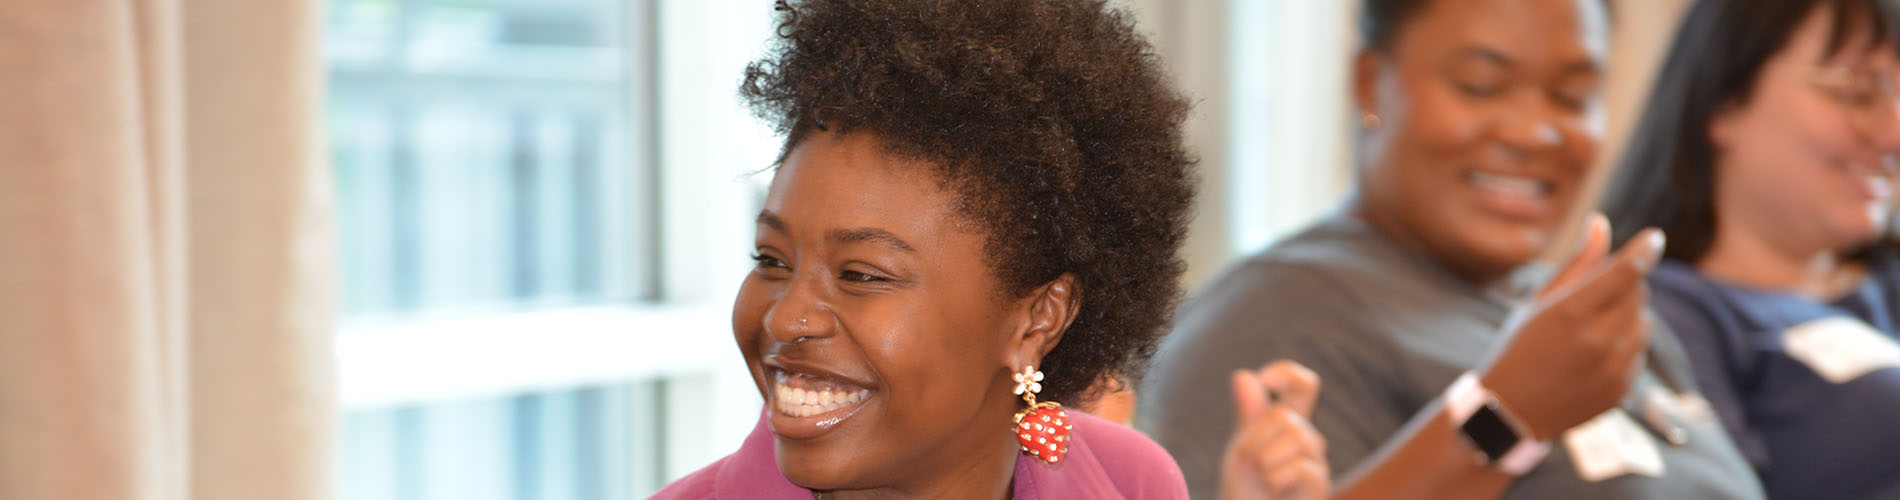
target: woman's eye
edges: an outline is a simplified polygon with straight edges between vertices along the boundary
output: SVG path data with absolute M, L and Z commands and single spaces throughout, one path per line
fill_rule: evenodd
M 847 272 L 842 272 L 842 274 L 838 274 L 838 279 L 844 279 L 844 281 L 857 281 L 857 283 L 868 283 L 868 281 L 883 281 L 883 278 L 876 278 L 876 276 L 871 276 L 862 272 L 855 272 L 855 270 L 847 270 Z
M 871 282 L 886 281 L 884 278 L 868 274 L 855 271 L 843 271 L 840 275 L 840 280 L 851 282 Z
M 1589 94 L 1575 94 L 1559 92 L 1552 95 L 1553 100 L 1560 106 L 1566 109 L 1573 110 L 1581 110 L 1588 106 L 1590 98 Z
M 1859 85 L 1853 85 L 1836 88 L 1833 93 L 1836 98 L 1847 104 L 1857 107 L 1870 107 L 1878 101 L 1878 92 L 1867 86 Z
M 1480 82 L 1458 81 L 1453 83 L 1459 91 L 1469 97 L 1485 98 L 1494 96 L 1501 92 L 1502 86 L 1498 84 L 1490 82 Z
M 1480 99 L 1495 97 L 1510 91 L 1515 76 L 1505 56 L 1497 52 L 1486 49 L 1473 49 L 1462 52 L 1446 66 L 1441 75 L 1447 81 L 1464 97 Z
M 1822 82 L 1817 85 L 1824 91 L 1827 96 L 1850 107 L 1862 108 L 1876 106 L 1882 99 L 1881 83 L 1878 77 L 1855 73 L 1834 80 Z
M 1575 111 L 1585 109 L 1597 95 L 1599 87 L 1594 78 L 1573 78 L 1562 82 L 1552 87 L 1550 97 L 1558 106 Z
M 779 259 L 761 254 L 755 254 L 750 257 L 755 261 L 755 267 L 762 269 L 777 268 L 785 268 L 789 267 L 784 262 Z

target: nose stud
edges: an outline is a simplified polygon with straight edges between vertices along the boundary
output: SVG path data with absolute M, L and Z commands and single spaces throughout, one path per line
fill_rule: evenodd
M 800 325 L 807 325 L 808 323 L 808 318 L 804 318 L 802 316 L 799 320 Z

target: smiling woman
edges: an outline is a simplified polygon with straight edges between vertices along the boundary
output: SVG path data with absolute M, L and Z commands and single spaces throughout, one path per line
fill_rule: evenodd
M 1727 0 L 1700 2 L 1691 7 L 1653 97 L 1627 155 L 1605 208 L 1621 224 L 1665 227 L 1676 242 L 1651 279 L 1657 314 L 1680 336 L 1711 407 L 1756 470 L 1771 498 L 1900 498 L 1900 462 L 1888 458 L 1900 442 L 1900 428 L 1891 423 L 1900 406 L 1900 252 L 1893 244 L 1894 184 L 1900 181 L 1900 86 L 1900 4 L 1876 0 Z
M 738 452 L 666 488 L 657 498 L 826 498 L 938 496 L 964 498 L 1185 498 L 1179 471 L 1160 447 L 1128 428 L 1061 407 L 1089 402 L 1099 381 L 1130 381 L 1161 333 L 1176 298 L 1192 179 L 1179 128 L 1189 105 L 1165 83 L 1152 48 L 1134 32 L 1130 18 L 1098 1 L 815 0 L 780 3 L 779 50 L 748 68 L 741 94 L 787 138 L 756 228 L 755 267 L 738 294 L 731 317 L 735 339 L 767 404 L 758 426 Z
M 1642 279 L 1662 252 L 1663 237 L 1653 229 L 1637 232 L 1612 256 L 1607 225 L 1595 217 L 1587 245 L 1554 276 L 1533 260 L 1557 241 L 1598 151 L 1603 126 L 1599 87 L 1606 55 L 1607 11 L 1600 0 L 1368 0 L 1363 13 L 1364 44 L 1353 60 L 1351 95 L 1363 122 L 1356 146 L 1356 191 L 1340 211 L 1229 270 L 1182 311 L 1182 319 L 1159 356 L 1142 404 L 1143 423 L 1179 459 L 1196 495 L 1211 495 L 1218 483 L 1224 444 L 1241 426 L 1219 414 L 1193 411 L 1235 400 L 1225 391 L 1213 390 L 1231 371 L 1286 357 L 1311 368 L 1327 385 L 1310 417 L 1325 438 L 1331 470 L 1342 473 L 1336 498 L 1760 498 L 1760 487 L 1719 425 L 1694 411 L 1700 401 L 1680 346 L 1665 332 L 1651 334 Z

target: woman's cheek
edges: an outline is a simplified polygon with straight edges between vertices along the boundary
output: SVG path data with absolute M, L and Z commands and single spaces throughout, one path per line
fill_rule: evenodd
M 1587 123 L 1579 126 L 1568 127 L 1563 133 L 1566 157 L 1571 164 L 1581 171 L 1586 172 L 1595 167 L 1596 156 L 1600 150 L 1601 140 L 1601 134 Z
M 734 301 L 731 327 L 738 346 L 749 362 L 757 361 L 761 338 L 764 334 L 763 318 L 770 304 L 768 287 L 755 273 L 747 275 Z
M 1431 82 L 1417 87 L 1412 93 L 1408 129 L 1418 138 L 1416 145 L 1427 151 L 1443 152 L 1465 150 L 1479 137 L 1490 111 L 1486 108 L 1497 105 L 1465 96 L 1448 83 Z

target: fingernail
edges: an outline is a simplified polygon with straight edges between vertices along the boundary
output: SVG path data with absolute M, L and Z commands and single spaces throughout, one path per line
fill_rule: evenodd
M 1641 271 L 1647 272 L 1653 269 L 1660 259 L 1666 246 L 1666 236 L 1661 230 L 1653 228 L 1645 231 L 1647 235 L 1642 242 L 1645 246 L 1637 262 L 1638 266 Z
M 1570 253 L 1575 254 L 1580 253 L 1589 243 L 1591 234 L 1593 229 L 1599 222 L 1607 226 L 1608 222 L 1607 218 L 1600 212 L 1591 212 L 1584 220 L 1580 228 L 1576 239 L 1572 242 Z

